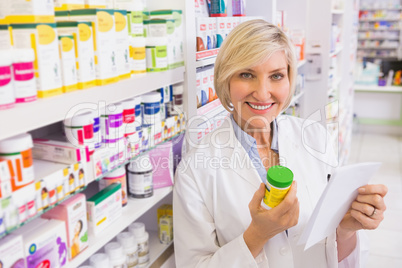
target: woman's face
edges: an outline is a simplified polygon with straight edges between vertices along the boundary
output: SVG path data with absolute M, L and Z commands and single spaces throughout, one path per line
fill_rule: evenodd
M 288 66 L 284 51 L 278 51 L 271 56 L 268 60 L 261 64 L 251 68 L 242 70 L 234 74 L 230 81 L 230 95 L 231 101 L 234 107 L 233 114 L 238 124 L 244 128 L 246 123 L 249 125 L 244 129 L 247 133 L 248 128 L 258 129 L 266 128 L 268 124 L 274 120 L 282 110 L 290 92 L 290 84 L 288 74 Z M 241 119 L 240 123 L 237 119 L 239 115 Z

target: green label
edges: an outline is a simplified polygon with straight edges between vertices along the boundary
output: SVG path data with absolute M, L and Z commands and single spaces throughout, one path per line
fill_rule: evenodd
M 165 46 L 156 46 L 156 57 L 161 58 L 167 57 L 167 47 Z
M 174 22 L 172 21 L 168 21 L 167 24 L 167 34 L 170 35 L 174 33 L 175 27 Z
M 143 23 L 143 15 L 141 11 L 133 11 L 131 14 L 132 19 L 131 20 L 132 23 L 140 24 Z
M 175 21 L 175 26 L 177 27 L 181 26 L 182 22 L 182 17 L 180 13 L 174 12 L 173 14 L 173 18 Z

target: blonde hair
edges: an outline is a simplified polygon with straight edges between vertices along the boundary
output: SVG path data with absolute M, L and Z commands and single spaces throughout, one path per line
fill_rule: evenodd
M 278 51 L 284 51 L 288 67 L 288 74 L 290 86 L 289 96 L 285 103 L 284 109 L 286 109 L 290 103 L 294 93 L 297 71 L 297 62 L 294 47 L 290 40 L 281 29 L 276 26 L 261 19 L 244 22 L 237 26 L 227 37 L 224 41 L 221 47 L 215 62 L 214 79 L 214 85 L 218 96 L 224 108 L 230 112 L 233 110 L 233 105 L 230 100 L 230 91 L 229 82 L 233 75 L 241 70 L 253 67 L 263 63 L 273 54 Z

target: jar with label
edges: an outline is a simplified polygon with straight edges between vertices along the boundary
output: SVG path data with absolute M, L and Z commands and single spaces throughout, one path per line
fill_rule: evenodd
M 33 182 L 34 180 L 34 172 L 32 155 L 32 151 L 33 143 L 31 135 L 27 133 L 22 134 L 0 141 L 0 160 L 11 160 L 12 166 L 17 177 L 12 181 L 12 187 L 13 191 L 23 187 Z
M 114 183 L 121 183 L 122 197 L 122 206 L 128 205 L 127 204 L 127 194 L 126 175 L 126 171 L 124 167 L 121 167 L 112 172 L 108 173 L 109 174 L 99 181 L 99 190 L 101 190 Z
M 104 248 L 107 255 L 108 255 L 110 263 L 110 267 L 115 268 L 127 268 L 126 261 L 126 257 L 124 253 L 123 252 L 123 248 L 120 244 L 115 242 L 111 242 L 111 243 L 106 244 Z
M 183 99 L 183 95 L 184 89 L 183 84 L 176 84 L 178 85 L 173 85 L 173 101 L 174 105 L 173 112 L 172 114 L 177 115 L 183 112 L 184 112 Z
M 78 147 L 84 147 L 88 146 L 91 152 L 94 150 L 94 136 L 93 125 L 94 121 L 92 112 L 85 112 L 85 113 L 73 116 L 72 118 L 68 118 L 64 120 L 64 128 L 67 139 L 70 142 L 74 145 Z
M 102 142 L 106 144 L 112 143 L 113 144 L 118 140 L 124 137 L 123 120 L 123 107 L 121 103 L 115 103 L 107 106 L 100 109 L 100 117 L 102 137 Z
M 136 268 L 139 262 L 138 257 L 138 245 L 136 240 L 133 234 L 129 232 L 123 232 L 117 235 L 117 240 L 123 248 L 123 251 L 126 255 L 126 263 L 128 268 Z
M 266 189 L 262 205 L 264 208 L 269 209 L 273 208 L 280 204 L 285 197 L 290 188 L 293 181 L 293 172 L 289 168 L 282 166 L 277 165 L 270 167 L 267 173 L 267 180 Z
M 165 37 L 147 37 L 146 42 L 146 58 L 147 72 L 159 72 L 168 70 L 167 44 L 167 38 Z
M 0 49 L 0 110 L 6 110 L 4 109 L 14 108 L 16 100 L 15 99 L 15 91 L 13 83 L 12 74 L 12 68 L 11 68 L 13 61 L 12 54 L 12 50 L 7 50 L 1 51 Z
M 138 244 L 138 253 L 139 267 L 146 267 L 147 264 L 148 266 L 149 260 L 149 236 L 148 232 L 145 231 L 145 227 L 144 223 L 139 222 L 135 222 L 128 226 L 129 232 L 133 234 Z
M 157 92 L 152 92 L 142 95 L 143 111 L 143 125 L 150 126 L 148 125 L 153 125 L 161 122 L 160 107 L 161 98 L 161 94 Z
M 121 102 L 123 107 L 123 120 L 124 136 L 126 137 L 131 135 L 136 131 L 135 120 L 135 106 L 136 104 L 135 99 L 128 99 L 126 100 Z
M 34 73 L 34 68 L 35 54 L 33 49 L 28 48 L 26 49 L 14 49 L 13 58 L 13 75 L 16 99 L 16 103 L 23 103 L 35 101 L 37 100 L 37 90 L 36 79 Z
M 99 111 L 92 111 L 93 125 L 93 132 L 94 148 L 96 149 L 101 147 L 102 141 L 101 133 L 100 128 L 100 118 L 98 112 Z
M 130 44 L 130 49 L 131 69 L 131 73 L 136 74 L 146 73 L 147 69 L 146 62 L 146 51 L 145 46 L 146 42 L 144 37 L 131 37 L 129 38 Z
M 110 268 L 110 263 L 109 258 L 107 254 L 99 253 L 92 255 L 89 259 L 90 265 L 97 268 Z
M 130 196 L 136 198 L 145 198 L 153 196 L 153 178 L 152 174 L 153 170 L 151 162 L 148 154 L 145 154 L 130 162 L 128 166 L 128 187 Z

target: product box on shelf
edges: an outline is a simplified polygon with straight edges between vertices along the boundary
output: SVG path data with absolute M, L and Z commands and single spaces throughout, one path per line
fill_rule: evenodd
M 24 248 L 23 252 L 25 256 L 26 263 L 28 268 L 34 268 L 39 267 L 42 265 L 46 265 L 49 267 L 65 267 L 69 264 L 68 257 L 67 238 L 65 225 L 63 221 L 55 220 L 46 220 L 39 218 L 21 227 L 13 232 L 16 234 L 22 235 L 23 239 Z
M 63 92 L 65 93 L 77 90 L 78 89 L 77 84 L 76 55 L 74 45 L 74 39 L 73 35 L 60 35 L 60 33 L 58 37 L 59 41 L 59 47 L 60 57 L 62 76 Z
M 85 8 L 85 1 L 83 0 L 54 0 L 54 7 L 55 11 L 72 10 L 77 9 L 81 9 Z
M 90 161 L 90 153 L 88 147 L 82 148 L 76 147 L 66 140 L 65 136 L 56 135 L 51 136 L 33 140 L 34 146 L 32 149 L 33 158 L 55 162 L 57 163 L 70 164 L 81 162 L 85 163 Z
M 77 87 L 80 89 L 84 89 L 92 87 L 96 85 L 95 61 L 94 52 L 93 34 L 92 23 L 87 21 L 62 21 L 57 23 L 57 30 L 59 35 L 73 35 L 74 39 L 74 45 L 76 53 L 77 81 Z
M 114 15 L 115 11 L 110 9 L 83 9 L 79 10 L 70 10 L 70 20 L 77 21 L 89 21 L 93 23 L 94 42 L 95 54 L 95 67 L 97 79 L 97 85 L 106 85 L 118 81 L 117 61 L 116 54 L 117 52 L 116 43 L 115 16 Z
M 207 0 L 195 0 L 195 13 L 196 17 L 209 17 L 209 10 Z
M 0 24 L 9 23 L 50 23 L 54 22 L 54 1 L 33 0 L 29 1 L 23 0 L 14 0 L 10 2 L 5 1 L 1 1 L 5 3 L 1 7 L 0 20 Z
M 216 44 L 217 42 L 216 47 L 219 48 L 222 44 L 222 43 L 226 37 L 226 18 L 222 18 L 218 17 L 217 19 L 216 17 L 216 40 L 217 38 Z
M 173 237 L 173 220 L 172 222 L 173 212 L 172 205 L 168 204 L 164 204 L 157 209 L 158 234 L 158 235 L 160 242 L 164 244 L 168 244 L 172 241 Z
M 149 152 L 149 156 L 153 169 L 152 175 L 153 179 L 153 188 L 155 189 L 167 187 L 173 185 L 173 161 L 172 142 L 167 142 L 162 145 L 154 149 Z
M 197 18 L 196 19 L 196 37 L 197 51 L 202 51 L 207 50 L 212 46 L 208 45 L 208 33 L 207 28 L 208 30 L 208 24 L 209 18 L 199 17 Z
M 24 222 L 29 218 L 33 217 L 37 214 L 36 195 L 35 186 L 34 184 L 30 184 L 14 192 L 12 195 L 13 202 L 15 206 L 18 211 L 18 221 L 20 224 Z
M 34 65 L 35 71 L 35 75 L 37 82 L 38 97 L 40 98 L 49 97 L 62 94 L 62 75 L 60 63 L 58 41 L 55 23 L 31 23 L 27 24 L 10 24 L 14 47 L 15 48 L 33 48 L 35 51 L 35 60 Z
M 1 261 L 2 267 L 26 267 L 22 237 L 21 235 L 17 235 L 11 234 L 6 237 L 1 239 L 0 242 L 0 251 Z
M 115 25 L 115 29 L 116 33 L 115 32 L 116 44 L 116 52 L 117 72 L 119 76 L 119 79 L 123 79 L 130 78 L 131 74 L 130 66 L 129 53 L 129 38 L 127 18 L 127 10 L 114 10 Z
M 9 28 L 9 25 L 5 24 L 4 25 L 0 25 L 0 50 L 5 50 L 10 49 L 12 48 L 11 39 Z
M 156 38 L 162 37 L 167 39 L 167 54 L 168 68 L 170 69 L 174 68 L 175 64 L 175 48 L 174 37 L 175 23 L 173 19 L 152 19 L 147 21 L 147 37 L 158 37 Z
M 70 17 L 69 16 L 69 12 L 68 10 L 65 10 L 61 11 L 55 11 L 55 21 L 56 23 L 59 22 L 69 21 Z
M 122 213 L 122 198 L 121 183 L 115 183 L 108 186 L 87 200 L 88 226 L 89 236 L 96 236 L 102 233 L 112 222 L 117 220 L 121 217 Z
M 143 37 L 144 35 L 143 16 L 143 14 L 141 10 L 134 11 L 133 9 L 133 11 L 129 11 L 127 15 L 128 21 L 128 30 L 131 37 Z
M 12 192 L 12 187 L 11 182 L 14 178 L 13 177 L 14 171 L 10 160 L 0 160 L 0 198 L 4 198 L 10 196 Z
M 88 247 L 88 231 L 87 220 L 86 203 L 86 199 L 84 194 L 77 194 L 57 206 L 44 214 L 40 217 L 47 219 L 55 219 L 60 220 L 64 222 L 67 230 L 69 259 L 71 260 L 75 257 L 81 252 Z

